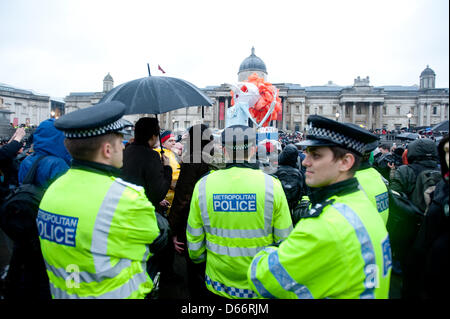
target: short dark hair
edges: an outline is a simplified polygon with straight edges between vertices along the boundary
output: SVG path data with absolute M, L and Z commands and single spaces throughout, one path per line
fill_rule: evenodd
M 390 150 L 391 147 L 392 146 L 386 143 L 382 143 L 383 144 L 379 145 L 379 149 L 380 148 L 387 150 Z
M 354 152 L 344 148 L 337 146 L 330 146 L 330 148 L 333 154 L 334 158 L 335 161 L 344 157 L 346 155 L 345 154 L 349 153 L 353 155 L 355 159 L 354 165 L 350 168 L 349 172 L 353 174 L 357 171 L 360 165 L 362 160 L 362 156 L 359 155 Z
M 122 134 L 113 132 L 103 135 L 92 137 L 87 138 L 71 139 L 64 139 L 64 144 L 70 154 L 74 159 L 90 161 L 95 157 L 97 152 L 103 143 L 108 142 L 112 144 L 117 137 L 122 137 Z
M 160 132 L 160 130 L 159 123 L 157 118 L 143 117 L 138 120 L 135 125 L 134 136 L 136 142 L 142 143 L 146 143 L 154 136 L 158 136 Z

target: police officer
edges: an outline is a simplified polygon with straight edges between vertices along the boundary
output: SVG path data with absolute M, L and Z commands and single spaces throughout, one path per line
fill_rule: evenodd
M 55 127 L 63 131 L 65 135 L 65 145 L 73 158 L 72 167 L 48 188 L 40 204 L 37 221 L 41 247 L 50 283 L 50 287 L 53 298 L 143 298 L 152 290 L 153 284 L 146 271 L 146 261 L 152 254 L 148 247 L 159 235 L 154 206 L 149 202 L 142 187 L 125 182 L 118 178 L 122 162 L 124 123 L 119 119 L 124 115 L 125 107 L 120 101 L 99 104 L 64 115 L 55 122 Z
M 296 226 L 288 238 L 277 247 L 268 247 L 261 251 L 254 257 L 248 270 L 248 277 L 252 290 L 262 297 L 271 298 L 388 298 L 389 283 L 391 271 L 391 259 L 389 239 L 385 226 L 374 206 L 363 192 L 358 189 L 358 181 L 353 176 L 358 165 L 366 144 L 374 141 L 373 135 L 363 130 L 319 116 L 312 115 L 308 119 L 309 128 L 307 138 L 302 144 L 307 146 L 306 155 L 303 164 L 306 168 L 306 183 L 312 191 L 309 197 L 312 203 L 312 207 Z
M 251 289 L 247 280 L 246 271 L 254 255 L 268 245 L 279 243 L 287 237 L 293 228 L 288 205 L 281 183 L 275 178 L 266 174 L 259 169 L 259 165 L 254 160 L 256 136 L 255 131 L 247 126 L 239 125 L 233 125 L 225 129 L 222 134 L 222 145 L 227 162 L 225 169 L 213 172 L 200 179 L 196 184 L 192 197 L 186 233 L 187 237 L 189 257 L 197 264 L 206 260 L 205 280 L 207 289 L 215 295 L 227 298 L 257 298 L 255 291 Z
M 367 144 L 365 148 L 361 163 L 355 175 L 363 191 L 368 197 L 382 218 L 386 226 L 389 214 L 389 199 L 387 187 L 390 183 L 370 164 L 369 159 L 372 152 L 378 145 L 378 136 L 377 141 Z

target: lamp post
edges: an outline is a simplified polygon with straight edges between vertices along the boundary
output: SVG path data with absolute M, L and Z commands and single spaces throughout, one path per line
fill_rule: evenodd
M 338 111 L 335 113 L 336 121 L 338 121 L 340 114 Z
M 408 131 L 410 131 L 410 122 L 412 115 L 411 111 L 410 110 L 407 114 L 408 122 Z

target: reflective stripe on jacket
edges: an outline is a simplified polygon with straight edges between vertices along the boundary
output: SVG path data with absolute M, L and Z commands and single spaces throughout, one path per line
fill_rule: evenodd
M 264 298 L 280 298 L 284 299 L 299 298 L 388 298 L 390 276 L 392 261 L 388 234 L 382 220 L 378 215 L 370 202 L 360 198 L 365 196 L 360 190 L 340 197 L 333 196 L 335 202 L 325 207 L 319 216 L 301 219 L 289 236 L 279 247 L 269 247 L 258 253 L 254 258 L 248 270 L 248 279 L 251 284 L 251 289 Z
M 148 247 L 159 234 L 154 208 L 145 195 L 144 188 L 125 182 L 118 178 L 78 169 L 70 169 L 66 174 L 55 181 L 46 192 L 41 202 L 37 220 L 41 246 L 50 282 L 51 292 L 54 298 L 143 298 L 152 290 L 153 284 L 146 271 L 146 263 L 151 254 Z
M 217 171 L 202 178 L 196 185 L 193 193 L 188 221 L 187 234 L 189 255 L 194 262 L 203 262 L 206 258 L 206 284 L 208 289 L 219 295 L 230 298 L 256 298 L 257 296 L 250 288 L 246 276 L 246 271 L 254 255 L 269 245 L 280 242 L 286 238 L 292 230 L 292 223 L 288 206 L 281 184 L 278 180 L 256 169 L 236 167 Z
M 386 226 L 389 214 L 389 201 L 388 190 L 382 176 L 376 169 L 370 167 L 365 169 L 357 171 L 355 175 L 363 191 L 367 196 L 374 206 L 382 218 Z

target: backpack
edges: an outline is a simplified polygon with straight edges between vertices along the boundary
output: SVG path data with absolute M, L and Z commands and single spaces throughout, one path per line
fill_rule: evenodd
M 426 213 L 431 202 L 431 197 L 436 185 L 442 178 L 441 173 L 435 170 L 427 169 L 418 174 L 413 168 L 409 168 L 414 170 L 416 182 L 412 191 L 408 197 L 405 193 L 399 193 L 389 189 L 389 218 L 386 226 L 389 233 L 393 258 L 404 264 L 406 260 L 407 255 L 415 240 Z
M 38 234 L 36 220 L 40 202 L 44 194 L 46 189 L 38 186 L 34 184 L 34 180 L 39 162 L 46 156 L 41 156 L 34 161 L 21 186 L 14 189 L 5 199 L 0 208 L 0 228 L 14 241 L 18 243 L 34 242 L 38 238 Z
M 425 170 L 419 173 L 416 180 L 416 184 L 414 189 L 410 197 L 412 202 L 425 214 L 431 202 L 431 196 L 435 189 L 436 185 L 442 178 L 441 172 L 436 170 Z

